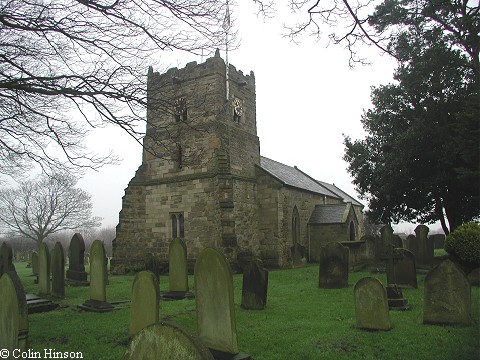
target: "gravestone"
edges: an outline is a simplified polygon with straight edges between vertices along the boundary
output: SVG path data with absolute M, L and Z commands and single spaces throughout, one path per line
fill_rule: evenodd
M 178 325 L 167 323 L 161 323 L 148 326 L 139 332 L 132 340 L 124 356 L 124 360 L 165 360 L 169 359 L 194 360 L 212 360 L 214 359 L 209 350 L 197 337 L 191 335 Z
M 160 293 L 159 284 L 156 276 L 151 271 L 141 271 L 136 274 L 132 287 L 132 296 L 130 310 L 130 316 L 129 335 L 133 337 L 143 329 L 148 326 L 159 322 L 159 309 Z
M 389 284 L 386 288 L 387 297 L 388 301 L 389 309 L 392 310 L 407 310 L 411 307 L 408 304 L 408 300 L 403 297 L 403 294 L 401 288 L 394 284 Z
M 408 235 L 405 242 L 405 246 L 408 250 L 414 254 L 415 258 L 418 256 L 418 242 L 416 236 L 412 234 L 411 234 L 409 235 Z
M 11 354 L 13 350 L 18 349 L 22 352 L 28 350 L 28 310 L 24 290 L 19 277 L 14 271 L 6 271 L 0 278 L 0 342 L 1 358 L 3 358 L 3 351 L 8 350 Z
M 434 234 L 429 236 L 431 239 L 433 243 L 434 249 L 444 249 L 445 245 L 445 238 L 446 238 L 445 234 Z
M 296 268 L 300 267 L 304 267 L 306 264 L 306 260 L 305 255 L 306 251 L 305 247 L 298 243 L 295 243 L 291 248 L 292 267 Z
M 179 238 L 175 238 L 170 242 L 169 249 L 169 292 L 162 294 L 162 299 L 177 300 L 187 298 L 193 298 L 193 294 L 189 292 L 188 279 L 187 253 L 187 249 L 184 241 Z
M 382 252 L 379 254 L 379 258 L 383 258 L 392 246 L 395 247 L 393 244 L 394 244 L 394 238 L 393 240 L 394 235 L 394 231 L 390 224 L 388 224 L 383 226 L 380 230 L 381 235 L 381 239 L 379 249 Z
M 336 242 L 332 242 L 327 244 L 320 249 L 319 280 L 319 288 L 343 288 L 348 287 L 348 277 L 349 255 L 349 249 Z
M 38 254 L 36 251 L 33 251 L 31 256 L 32 270 L 32 275 L 34 276 L 38 276 L 39 271 Z
M 104 245 L 100 240 L 95 240 L 92 244 L 90 250 L 90 281 L 89 290 L 90 298 L 83 304 L 79 306 L 82 310 L 97 312 L 106 312 L 114 310 L 114 307 L 106 301 L 106 283 L 107 281 L 106 276 L 107 272 L 106 267 L 106 259 Z
M 72 238 L 70 242 L 69 251 L 69 267 L 66 273 L 66 278 L 68 283 L 72 285 L 88 285 L 87 276 L 85 269 L 85 243 L 83 238 L 81 234 L 75 233 Z
M 39 247 L 39 271 L 38 280 L 39 290 L 38 295 L 51 295 L 51 283 L 50 274 L 51 264 L 50 253 L 48 247 L 45 242 L 42 242 Z
M 240 356 L 238 348 L 234 303 L 233 282 L 231 270 L 224 256 L 214 249 L 207 247 L 200 252 L 195 265 L 194 274 L 195 297 L 197 320 L 197 328 L 199 337 L 212 352 L 215 357 L 224 356 L 228 358 L 234 356 L 238 358 L 248 358 L 248 356 Z
M 416 255 L 415 253 L 415 258 L 417 262 L 417 268 L 425 268 L 430 269 L 433 264 L 434 254 L 433 239 L 428 237 L 429 228 L 424 225 L 418 225 L 415 229 L 416 237 L 418 244 L 417 243 L 418 249 Z
M 468 325 L 472 323 L 471 308 L 471 287 L 463 271 L 454 263 L 451 260 L 447 259 L 429 272 L 425 278 L 424 289 L 424 305 L 423 324 Z
M 365 257 L 368 262 L 374 262 L 379 259 L 377 259 L 377 242 L 378 242 L 375 236 L 371 235 L 364 235 L 360 240 L 365 242 Z
M 354 290 L 354 295 L 356 323 L 356 327 L 360 329 L 371 330 L 390 330 L 391 326 L 389 318 L 389 309 L 386 291 L 383 285 L 378 279 L 371 277 L 361 278 L 355 285 Z
M 52 296 L 59 298 L 65 298 L 65 259 L 64 254 L 63 247 L 60 242 L 57 242 L 54 247 L 52 254 Z
M 415 262 L 415 258 L 412 252 L 406 249 L 397 248 L 393 249 L 393 253 L 387 262 L 386 274 L 387 276 L 387 284 L 394 284 L 399 287 L 404 288 L 417 288 L 417 282 Z
M 15 271 L 15 268 L 13 264 L 13 253 L 12 248 L 8 242 L 4 241 L 0 246 L 0 276 L 4 273 L 8 271 Z
M 243 273 L 242 294 L 241 307 L 245 309 L 254 310 L 262 310 L 265 308 L 267 300 L 268 280 L 268 271 L 264 269 L 261 260 L 255 259 L 247 263 L 244 268 Z

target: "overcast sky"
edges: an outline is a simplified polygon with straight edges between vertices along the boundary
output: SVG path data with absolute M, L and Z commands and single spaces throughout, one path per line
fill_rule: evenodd
M 349 53 L 338 45 L 327 46 L 327 41 L 316 43 L 313 38 L 305 37 L 297 45 L 282 36 L 284 23 L 292 19 L 283 12 L 273 19 L 258 18 L 254 12 L 255 8 L 246 6 L 241 9 L 231 8 L 240 40 L 240 48 L 228 52 L 229 62 L 247 75 L 253 69 L 256 81 L 257 127 L 262 155 L 291 166 L 295 166 L 318 180 L 332 183 L 351 195 L 357 197 L 351 178 L 346 170 L 347 164 L 342 160 L 344 149 L 342 133 L 355 139 L 365 137 L 360 120 L 362 112 L 370 107 L 370 87 L 391 82 L 395 63 L 372 48 L 365 48 L 364 52 L 372 62 L 371 66 L 359 66 L 352 70 L 348 66 Z M 88 141 L 88 145 L 101 152 L 112 150 L 124 160 L 117 166 L 106 166 L 97 172 L 89 171 L 78 185 L 91 194 L 94 206 L 94 214 L 103 218 L 103 226 L 115 226 L 118 222 L 118 216 L 124 191 L 141 162 L 142 148 L 118 128 L 109 127 L 94 132 Z M 159 59 L 165 67 L 182 67 L 189 61 L 202 62 L 201 57 L 187 54 L 172 53 Z M 225 60 L 225 50 L 221 48 L 221 55 Z

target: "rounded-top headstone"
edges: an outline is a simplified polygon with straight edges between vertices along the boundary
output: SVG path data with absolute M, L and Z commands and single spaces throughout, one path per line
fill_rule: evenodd
M 60 242 L 57 242 L 54 247 L 52 254 L 52 295 L 59 298 L 63 298 L 65 295 L 65 261 L 63 247 Z
M 178 238 L 174 238 L 170 243 L 169 248 L 169 291 L 179 291 L 185 292 L 189 290 L 188 285 L 187 255 L 187 251 L 185 243 L 182 239 Z
M 195 295 L 197 318 L 197 328 L 200 339 L 210 348 L 224 352 L 234 354 L 239 353 L 238 349 L 233 292 L 233 280 L 231 270 L 224 256 L 216 250 L 212 248 L 205 248 L 198 257 L 196 262 L 194 271 Z
M 1 244 L 0 249 L 0 276 L 4 273 L 8 271 L 15 271 L 15 269 L 13 265 L 13 252 L 12 248 L 8 242 L 5 241 Z
M 70 242 L 69 251 L 69 269 L 77 271 L 85 271 L 84 257 L 85 249 L 85 243 L 83 238 L 80 233 L 75 233 L 72 238 Z
M 106 274 L 106 260 L 105 251 L 103 243 L 99 240 L 95 240 L 92 244 L 90 250 L 90 285 L 89 289 L 90 295 L 90 299 L 99 301 L 104 302 L 106 301 L 106 285 L 107 281 Z
M 360 329 L 373 330 L 389 330 L 391 327 L 389 317 L 389 310 L 386 290 L 382 283 L 378 279 L 371 277 L 366 277 L 359 280 L 354 287 L 354 295 L 356 322 L 356 327 Z
M 130 311 L 130 321 L 129 332 L 130 336 L 134 336 L 144 328 L 159 321 L 159 309 L 160 293 L 158 280 L 153 272 L 149 271 L 142 271 L 136 274 L 132 287 L 132 297 Z
M 48 247 L 45 242 L 42 242 L 39 247 L 39 273 L 38 275 L 39 295 L 49 295 L 51 292 L 51 283 L 50 278 L 51 262 L 50 253 Z
M 6 349 L 10 351 L 16 349 L 27 350 L 28 326 L 28 309 L 24 289 L 18 276 L 14 271 L 9 271 L 0 276 L 0 349 Z
M 417 238 L 424 238 L 426 239 L 428 235 L 429 230 L 428 226 L 421 224 L 414 229 Z
M 166 323 L 161 323 L 148 326 L 142 330 L 133 338 L 125 355 L 124 360 L 168 360 L 172 359 L 193 360 L 212 360 L 214 359 L 207 347 L 197 338 L 189 334 L 184 330 L 180 326 Z

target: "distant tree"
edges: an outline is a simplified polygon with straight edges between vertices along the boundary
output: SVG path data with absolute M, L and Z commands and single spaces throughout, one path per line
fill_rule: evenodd
M 450 42 L 450 36 L 437 29 L 424 30 L 421 37 L 413 33 L 405 33 L 393 41 L 391 47 L 399 61 L 394 77 L 397 83 L 372 88 L 373 108 L 364 113 L 361 119 L 368 136 L 363 140 L 352 141 L 349 137 L 345 138 L 346 151 L 344 159 L 348 162 L 357 190 L 368 201 L 371 218 L 385 223 L 400 220 L 430 223 L 439 220 L 445 233 L 452 231 L 463 223 L 479 217 L 480 213 L 479 138 L 480 101 L 477 77 L 474 67 L 470 66 L 469 55 Z
M 63 230 L 74 230 L 80 228 L 90 228 L 99 226 L 101 218 L 91 216 L 92 205 L 89 194 L 83 190 L 75 187 L 77 180 L 73 175 L 60 174 L 52 176 L 42 175 L 38 181 L 29 181 L 21 182 L 18 188 L 6 188 L 0 190 L 0 224 L 13 233 L 34 240 L 38 245 L 48 236 Z
M 0 174 L 22 176 L 29 165 L 36 164 L 49 173 L 63 171 L 67 168 L 96 168 L 116 160 L 111 154 L 103 155 L 93 154 L 84 147 L 83 140 L 90 129 L 110 124 L 119 126 L 140 142 L 143 136 L 146 106 L 146 77 L 148 66 L 155 63 L 165 51 L 186 51 L 198 54 L 211 53 L 213 49 L 225 45 L 225 0 L 166 1 L 162 0 L 118 1 L 98 0 L 52 0 L 36 1 L 2 1 L 0 18 Z M 175 99 L 164 98 L 154 106 L 172 109 Z M 232 33 L 229 40 L 234 41 Z

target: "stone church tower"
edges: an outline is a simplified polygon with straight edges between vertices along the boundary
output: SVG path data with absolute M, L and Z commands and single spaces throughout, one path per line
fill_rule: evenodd
M 245 75 L 230 65 L 229 72 L 229 97 L 227 101 L 225 65 L 218 52 L 201 65 L 194 62 L 181 69 L 172 68 L 162 75 L 149 70 L 147 87 L 148 97 L 147 124 L 142 163 L 126 189 L 114 244 L 113 271 L 117 273 L 143 268 L 147 255 L 153 255 L 162 260 L 168 261 L 168 244 L 174 237 L 181 237 L 186 240 L 189 259 L 194 259 L 205 246 L 219 247 L 230 260 L 235 259 L 238 248 L 249 247 L 251 239 L 257 238 L 256 184 L 255 177 L 256 168 L 260 163 L 260 146 L 256 131 L 255 78 L 253 73 Z

